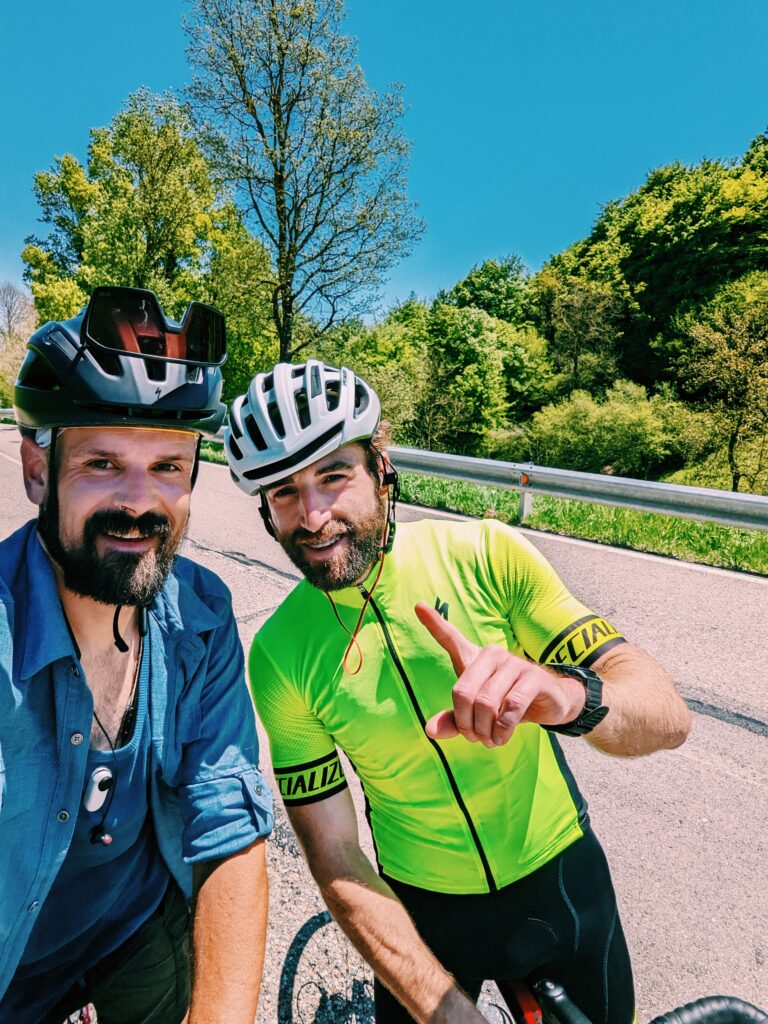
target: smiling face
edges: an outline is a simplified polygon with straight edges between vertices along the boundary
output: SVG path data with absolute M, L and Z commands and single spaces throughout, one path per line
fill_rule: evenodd
M 56 440 L 53 479 L 49 479 L 46 453 L 29 440 L 22 442 L 25 481 L 30 498 L 40 505 L 38 528 L 50 554 L 61 570 L 65 587 L 76 593 L 107 604 L 148 604 L 160 590 L 170 570 L 174 554 L 187 526 L 197 435 L 178 431 L 131 428 L 75 428 L 62 430 Z
M 379 557 L 386 527 L 386 490 L 372 477 L 367 466 L 366 451 L 360 444 L 354 443 L 344 447 L 266 489 L 266 497 L 278 541 L 291 559 L 312 585 L 327 591 L 342 589 L 364 580 Z

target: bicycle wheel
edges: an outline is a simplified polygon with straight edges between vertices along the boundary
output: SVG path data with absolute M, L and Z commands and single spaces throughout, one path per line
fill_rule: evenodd
M 373 982 L 370 970 L 327 912 L 323 911 L 310 918 L 296 933 L 287 952 L 280 977 L 277 1014 L 279 1024 L 374 1024 Z

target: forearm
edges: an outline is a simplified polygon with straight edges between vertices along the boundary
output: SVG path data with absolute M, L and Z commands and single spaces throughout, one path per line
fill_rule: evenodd
M 268 903 L 268 888 L 264 840 L 259 841 L 249 848 L 214 865 L 195 865 L 196 894 L 193 927 L 193 985 L 189 1024 L 253 1024 L 256 1014 L 263 967 Z
M 627 643 L 619 645 L 602 657 L 592 667 L 601 677 L 604 683 L 603 702 L 610 710 L 607 716 L 587 737 L 590 743 L 606 753 L 621 756 L 636 756 L 679 746 L 687 737 L 691 722 L 691 714 L 678 692 L 670 676 L 657 662 L 635 646 Z
M 389 887 L 378 876 L 363 853 L 358 850 L 347 852 L 344 871 L 316 878 L 331 913 L 381 981 L 406 1008 L 413 1018 L 422 1024 L 464 1024 L 477 1024 L 485 1020 L 422 940 L 406 910 Z

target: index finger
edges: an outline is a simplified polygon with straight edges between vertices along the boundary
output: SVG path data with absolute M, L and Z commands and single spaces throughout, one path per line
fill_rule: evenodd
M 455 672 L 458 678 L 478 653 L 478 647 L 464 637 L 460 630 L 441 616 L 437 610 L 432 608 L 424 602 L 418 602 L 415 606 L 416 615 L 433 637 L 449 655 Z

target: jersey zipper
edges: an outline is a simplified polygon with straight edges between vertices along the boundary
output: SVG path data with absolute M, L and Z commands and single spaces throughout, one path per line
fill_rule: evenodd
M 457 804 L 466 822 L 485 874 L 490 893 L 498 890 L 490 866 L 475 825 L 459 789 L 458 784 L 443 750 L 435 740 L 427 735 L 425 730 L 424 735 L 438 755 Z M 413 708 L 422 727 L 426 726 L 426 720 L 418 702 L 410 681 L 395 648 L 387 625 L 377 604 L 363 584 L 357 584 L 358 588 L 373 610 L 382 631 L 391 658 L 401 678 Z

